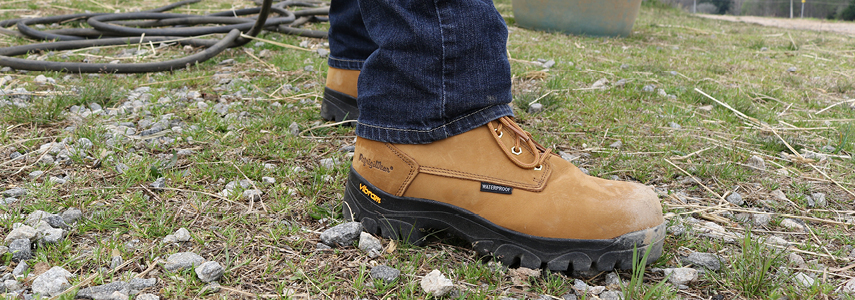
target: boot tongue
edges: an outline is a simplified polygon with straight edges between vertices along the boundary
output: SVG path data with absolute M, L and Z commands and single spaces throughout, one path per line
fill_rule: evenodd
M 519 167 L 527 169 L 538 169 L 542 168 L 542 164 L 549 155 L 551 149 L 545 148 L 533 141 L 530 134 L 521 128 L 509 117 L 503 117 L 493 122 L 488 123 L 488 126 L 491 130 L 493 136 L 507 157 Z

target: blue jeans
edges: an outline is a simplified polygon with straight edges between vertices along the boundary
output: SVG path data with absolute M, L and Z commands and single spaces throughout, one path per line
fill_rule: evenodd
M 428 143 L 466 132 L 503 116 L 514 115 L 508 104 L 512 100 L 510 67 L 506 50 L 508 31 L 503 19 L 489 0 L 332 0 L 330 12 L 330 53 L 329 63 L 331 67 L 361 71 L 358 83 L 358 105 L 360 113 L 356 130 L 358 136 L 377 141 L 408 144 Z

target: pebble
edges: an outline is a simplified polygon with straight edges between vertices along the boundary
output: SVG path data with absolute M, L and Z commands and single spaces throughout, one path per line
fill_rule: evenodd
M 207 283 L 209 282 L 218 281 L 222 276 L 225 270 L 218 262 L 214 261 L 209 261 L 202 264 L 195 268 L 195 272 L 200 280 Z
M 744 204 L 744 201 L 741 195 L 737 192 L 733 192 L 725 198 L 728 202 L 737 206 L 740 206 Z
M 359 237 L 363 229 L 362 224 L 358 222 L 348 222 L 336 226 L 326 230 L 320 235 L 320 238 L 323 243 L 331 247 L 352 245 Z
M 681 260 L 685 264 L 691 264 L 695 266 L 701 266 L 713 271 L 718 271 L 721 267 L 721 258 L 717 254 L 697 252 L 693 252 L 686 257 Z
M 564 295 L 563 294 L 562 299 L 565 300 L 577 300 L 577 296 L 575 294 L 569 293 Z
M 76 143 L 77 147 L 84 150 L 88 150 L 92 148 L 94 144 L 93 143 L 92 141 L 87 138 L 80 138 Z
M 45 172 L 38 170 L 31 172 L 28 175 L 30 179 L 35 179 L 41 176 Z
M 795 67 L 791 67 L 786 70 L 789 72 L 796 72 L 797 70 L 797 68 Z
M 325 57 L 329 55 L 330 51 L 326 49 L 320 48 L 317 51 L 320 57 Z
M 339 163 L 337 159 L 333 158 L 326 158 L 320 160 L 320 166 L 327 169 L 332 169 L 336 167 Z
M 801 272 L 797 272 L 793 277 L 794 282 L 798 284 L 803 287 L 808 288 L 814 285 L 815 281 L 815 279 Z
M 769 236 L 764 239 L 764 242 L 767 243 L 774 245 L 784 246 L 788 246 L 789 242 L 786 240 L 780 237 L 776 236 Z
M 117 293 L 124 295 L 124 299 L 126 299 L 130 293 L 130 287 L 128 283 L 123 281 L 115 281 L 106 284 L 84 288 L 78 291 L 76 298 L 81 299 L 112 299 L 123 298 L 119 295 L 114 295 Z
M 48 182 L 49 182 L 56 185 L 61 185 L 67 182 L 67 180 L 66 179 L 54 176 L 50 176 L 48 180 Z
M 713 109 L 714 108 L 713 105 L 706 105 L 704 106 L 697 107 L 699 108 L 697 109 L 703 112 L 711 112 Z
M 622 141 L 618 140 L 619 141 L 614 142 L 609 145 L 610 148 L 615 149 L 620 149 L 623 145 Z
M 811 202 L 815 203 L 811 206 L 813 207 L 823 207 L 827 206 L 826 194 L 822 193 L 811 193 L 810 197 L 813 201 Z
M 120 256 L 112 256 L 111 259 L 110 265 L 110 269 L 116 269 L 124 263 L 124 261 L 122 257 Z
M 23 290 L 24 288 L 23 284 L 14 279 L 4 280 L 3 284 L 7 290 L 8 291 L 10 291 L 14 292 Z
M 543 63 L 543 67 L 547 69 L 548 69 L 554 66 L 557 63 L 553 60 L 551 59 Z
M 380 279 L 388 283 L 394 282 L 400 275 L 400 270 L 384 265 L 379 265 L 374 267 L 370 270 L 370 274 L 371 278 L 376 279 Z
M 771 192 L 771 194 L 772 196 L 779 200 L 785 201 L 789 201 L 785 193 L 781 190 L 775 190 Z
M 289 126 L 288 128 L 288 132 L 292 135 L 295 136 L 299 135 L 300 131 L 300 127 L 299 126 L 296 122 L 292 122 Z
M 26 262 L 27 261 L 20 261 L 17 266 L 13 269 L 12 274 L 14 277 L 23 276 L 24 272 L 30 268 Z
M 260 190 L 254 189 L 251 189 L 243 191 L 242 195 L 243 199 L 247 200 L 248 201 L 260 201 L 263 194 L 264 193 Z
M 166 179 L 163 177 L 159 177 L 161 178 L 158 178 L 152 183 L 150 185 L 151 188 L 156 191 L 161 191 L 165 186 L 166 188 L 166 182 L 165 184 Z
M 591 89 L 599 89 L 604 90 L 608 88 L 609 80 L 605 78 L 601 78 L 592 84 Z
M 848 294 L 855 294 L 855 278 L 847 280 L 842 288 L 842 292 Z
M 805 228 L 803 224 L 798 221 L 794 219 L 787 218 L 779 222 L 781 226 L 795 232 L 804 232 Z
M 177 230 L 174 234 L 176 241 L 181 242 L 186 242 L 190 240 L 191 236 L 190 231 L 183 227 Z
M 316 246 L 316 251 L 332 250 L 330 249 L 333 249 L 329 246 L 323 243 L 317 243 Z
M 614 288 L 619 287 L 621 284 L 621 280 L 618 274 L 612 272 L 605 275 L 605 284 L 607 287 Z
M 535 114 L 539 113 L 543 111 L 543 105 L 540 103 L 533 103 L 529 106 L 528 111 L 528 113 L 531 114 Z
M 59 266 L 54 266 L 42 274 L 35 278 L 32 284 L 32 293 L 50 296 L 55 296 L 62 292 L 70 286 L 68 278 L 73 277 L 73 274 Z
M 148 293 L 138 294 L 134 299 L 137 300 L 160 300 L 160 297 L 156 295 Z
M 765 162 L 761 157 L 754 155 L 752 155 L 747 161 L 747 165 L 752 168 L 759 170 L 764 170 L 766 169 Z
M 800 268 L 807 268 L 804 258 L 802 258 L 799 254 L 792 252 L 788 254 L 788 260 L 790 264 Z
M 6 197 L 20 198 L 26 195 L 29 192 L 25 189 L 21 188 L 11 188 L 13 189 L 9 189 L 2 192 L 2 195 Z
M 613 85 L 616 87 L 624 87 L 629 81 L 626 79 L 620 79 Z
M 272 177 L 262 177 L 262 182 L 265 184 L 272 185 L 276 183 L 276 179 Z
M 6 237 L 4 242 L 8 243 L 20 239 L 34 240 L 37 234 L 36 229 L 27 225 L 23 225 L 13 229 Z
M 648 92 L 650 93 L 655 92 L 656 87 L 654 86 L 656 85 L 645 85 L 642 89 L 643 92 Z
M 605 300 L 624 300 L 624 296 L 623 292 L 619 291 L 606 291 L 598 295 L 600 299 Z
M 12 261 L 17 262 L 28 259 L 33 258 L 32 246 L 32 242 L 30 242 L 30 239 L 18 239 L 12 241 L 9 245 L 9 253 L 12 253 Z
M 591 287 L 583 281 L 578 279 L 574 279 L 574 283 L 573 287 L 577 292 L 578 293 L 587 293 L 587 292 Z
M 691 268 L 668 268 L 663 270 L 666 276 L 669 276 L 668 279 L 671 283 L 678 286 L 681 285 L 685 285 L 698 279 L 698 270 Z
M 424 292 L 428 293 L 436 297 L 441 297 L 449 293 L 454 287 L 453 282 L 445 277 L 439 270 L 433 270 L 423 277 L 420 284 Z
M 72 224 L 76 222 L 80 219 L 82 218 L 82 211 L 74 207 L 66 209 L 67 210 L 62 213 L 61 217 L 64 223 L 68 224 Z
M 369 257 L 373 258 L 379 256 L 383 249 L 381 241 L 372 235 L 365 232 L 361 232 L 358 245 L 360 249 L 364 251 L 369 254 Z
M 197 254 L 190 252 L 180 252 L 171 255 L 168 257 L 164 267 L 167 271 L 172 271 L 172 272 L 191 268 L 195 266 L 198 266 L 205 262 L 205 259 Z
M 675 129 L 682 129 L 682 126 L 680 124 L 673 122 L 669 122 L 668 124 L 670 128 Z
M 130 168 L 126 165 L 122 163 L 118 163 L 115 165 L 115 169 L 118 174 L 125 174 L 126 171 Z
M 140 278 L 134 278 L 129 281 L 130 289 L 130 294 L 138 294 L 142 290 L 154 286 L 158 283 L 156 278 L 146 278 L 148 279 Z
M 753 220 L 754 225 L 758 227 L 764 227 L 766 226 L 770 223 L 771 219 L 771 215 L 769 214 L 763 214 L 757 213 L 759 214 L 753 214 L 751 215 Z

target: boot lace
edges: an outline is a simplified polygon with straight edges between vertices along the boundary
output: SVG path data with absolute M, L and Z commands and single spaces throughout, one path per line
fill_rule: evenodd
M 551 148 L 546 148 L 534 141 L 531 134 L 520 127 L 515 123 L 511 117 L 506 116 L 498 119 L 499 123 L 494 126 L 492 122 L 488 123 L 488 127 L 492 130 L 494 137 L 499 144 L 503 146 L 502 149 L 508 158 L 518 166 L 522 168 L 538 170 L 542 169 L 543 163 L 549 156 L 552 150 Z M 500 140 L 504 135 L 504 129 L 507 129 L 514 134 L 514 146 L 508 150 Z M 524 142 L 534 155 L 534 160 L 528 163 L 521 161 L 518 157 L 523 151 L 522 146 Z

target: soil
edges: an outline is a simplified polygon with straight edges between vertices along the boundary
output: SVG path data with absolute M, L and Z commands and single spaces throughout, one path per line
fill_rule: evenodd
M 729 21 L 734 22 L 741 22 L 766 26 L 803 30 L 824 31 L 833 32 L 855 36 L 855 22 L 836 21 L 820 20 L 816 19 L 778 18 L 769 17 L 749 16 L 716 15 L 702 14 L 697 14 L 697 16 L 705 18 Z

